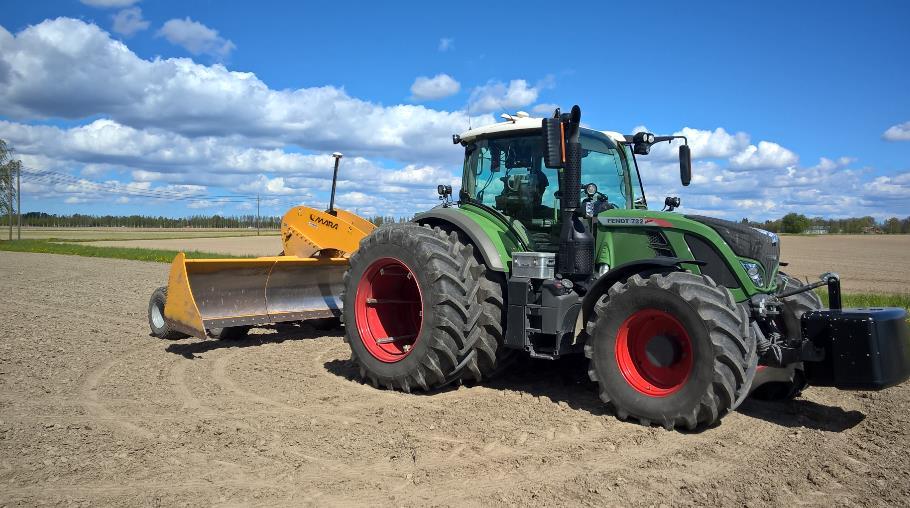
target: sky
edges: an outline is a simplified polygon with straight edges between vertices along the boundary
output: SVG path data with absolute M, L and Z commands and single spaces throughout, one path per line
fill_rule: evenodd
M 450 135 L 499 120 L 500 113 L 524 111 L 539 117 L 579 103 L 585 125 L 602 130 L 688 135 L 694 161 L 692 185 L 681 188 L 673 149 L 664 145 L 639 162 L 651 208 L 669 195 L 682 197 L 682 212 L 761 221 L 791 212 L 828 217 L 871 215 L 879 219 L 910 213 L 910 2 L 685 2 L 581 2 L 570 5 L 547 2 L 408 3 L 350 2 L 67 0 L 32 2 L 5 0 L 0 19 L 0 133 L 23 162 L 22 210 L 62 214 L 229 215 L 254 213 L 259 195 L 262 214 L 280 215 L 293 204 L 327 207 L 334 152 L 343 152 L 336 203 L 357 213 L 407 216 L 438 204 L 435 187 L 442 182 L 458 188 L 463 152 Z

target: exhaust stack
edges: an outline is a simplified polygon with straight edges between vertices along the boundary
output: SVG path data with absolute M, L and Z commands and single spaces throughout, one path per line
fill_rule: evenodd
M 553 118 L 544 119 L 542 125 L 545 147 L 545 163 L 547 167 L 560 169 L 561 228 L 559 253 L 557 259 L 557 271 L 564 276 L 577 279 L 587 278 L 594 271 L 594 239 L 577 213 L 580 205 L 582 150 L 580 140 L 580 125 L 581 109 L 575 104 L 569 114 L 561 114 L 557 108 Z

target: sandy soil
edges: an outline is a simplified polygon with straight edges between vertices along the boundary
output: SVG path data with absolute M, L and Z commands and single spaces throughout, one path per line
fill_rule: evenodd
M 690 435 L 623 423 L 606 413 L 583 378 L 581 366 L 568 362 L 527 364 L 485 386 L 463 387 L 427 396 L 375 390 L 354 381 L 340 329 L 326 335 L 307 326 L 263 331 L 241 342 L 187 340 L 171 342 L 148 337 L 145 308 L 150 291 L 165 280 L 167 265 L 114 260 L 0 252 L 0 293 L 11 296 L 0 308 L 0 506 L 52 504 L 136 506 L 255 504 L 284 505 L 642 505 L 815 505 L 906 506 L 910 501 L 910 384 L 871 394 L 812 388 L 791 404 L 748 402 L 714 428 Z
M 842 287 L 845 292 L 880 293 L 910 293 L 910 235 L 821 235 L 817 236 L 785 236 L 781 237 L 782 261 L 791 263 L 783 270 L 804 280 L 807 276 L 812 281 L 818 280 L 820 274 L 829 271 L 838 273 L 842 279 Z
M 910 293 L 910 235 L 889 236 L 885 235 L 839 235 L 835 236 L 782 236 L 782 261 L 791 263 L 783 270 L 804 280 L 808 277 L 812 281 L 817 280 L 819 275 L 828 271 L 838 272 L 843 280 L 842 285 L 845 292 Z M 157 248 L 180 250 L 195 250 L 217 253 L 260 256 L 275 255 L 282 250 L 279 236 L 268 237 L 207 238 L 176 240 L 145 240 L 92 242 L 93 245 Z

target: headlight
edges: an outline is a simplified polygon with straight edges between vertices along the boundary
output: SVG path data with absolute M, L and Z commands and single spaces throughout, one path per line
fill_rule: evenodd
M 597 185 L 593 183 L 590 183 L 585 186 L 584 192 L 589 196 L 593 196 L 597 194 L 598 189 Z
M 761 266 L 757 263 L 749 261 L 741 261 L 741 263 L 750 278 L 757 286 L 762 287 L 764 286 L 764 280 Z

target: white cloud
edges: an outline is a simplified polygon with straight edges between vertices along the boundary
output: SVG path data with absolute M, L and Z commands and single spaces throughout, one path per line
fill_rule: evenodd
M 92 7 L 101 8 L 118 8 L 127 7 L 139 2 L 139 0 L 80 0 L 80 2 L 84 4 Z
M 489 82 L 485 85 L 474 88 L 470 94 L 468 109 L 469 113 L 484 113 L 498 111 L 513 113 L 515 109 L 526 106 L 536 101 L 540 91 L 539 87 L 529 85 L 527 81 L 522 79 L 511 80 L 507 86 L 504 82 L 494 81 Z
M 68 172 L 74 181 L 53 183 L 23 180 L 24 193 L 37 198 L 69 199 L 73 203 L 112 203 L 127 192 L 131 207 L 147 206 L 153 214 L 168 202 L 134 194 L 174 191 L 195 197 L 190 206 L 231 213 L 252 208 L 249 201 L 230 203 L 206 195 L 211 188 L 213 194 L 262 194 L 264 212 L 279 213 L 293 204 L 326 207 L 331 183 L 332 151 L 345 151 L 339 179 L 339 205 L 363 214 L 409 215 L 436 205 L 435 184 L 459 185 L 461 149 L 450 144 L 450 135 L 467 127 L 469 112 L 436 110 L 417 105 L 381 105 L 352 97 L 341 89 L 329 86 L 275 91 L 251 73 L 235 72 L 222 65 L 202 65 L 186 58 L 144 60 L 95 25 L 62 17 L 31 26 L 14 35 L 0 27 L 0 110 L 8 120 L 0 121 L 0 137 L 12 142 L 27 167 Z M 675 145 L 657 144 L 649 157 L 639 157 L 651 206 L 658 209 L 664 195 L 681 195 L 685 213 L 705 213 L 735 219 L 777 217 L 791 211 L 813 215 L 910 214 L 910 174 L 884 175 L 869 168 L 857 168 L 852 157 L 824 157 L 811 167 L 800 167 L 796 153 L 770 141 L 752 142 L 748 133 L 686 127 L 676 132 L 688 136 L 696 159 L 692 186 L 683 188 L 679 182 Z M 556 104 L 538 104 L 540 91 L 553 83 L 547 79 L 532 86 L 520 79 L 507 83 L 490 82 L 472 91 L 472 106 L 511 111 L 533 104 L 540 115 L 549 115 Z M 45 118 L 65 118 L 73 127 L 21 123 Z M 108 187 L 129 189 L 120 195 L 99 195 L 95 180 Z M 494 122 L 492 114 L 471 118 L 474 126 Z M 105 76 L 104 86 L 99 86 L 98 76 Z
M 559 108 L 559 105 L 551 103 L 543 103 L 535 105 L 530 109 L 534 113 L 540 115 L 543 117 L 548 117 L 552 116 L 556 108 Z
M 438 51 L 443 52 L 454 50 L 454 38 L 440 38 L 438 46 Z
M 138 7 L 134 7 L 125 9 L 112 16 L 113 21 L 112 26 L 112 30 L 127 37 L 131 36 L 140 31 L 146 30 L 150 23 L 142 18 L 142 10 Z
M 897 124 L 889 128 L 883 133 L 882 138 L 888 141 L 910 141 L 910 121 L 898 124 Z
M 0 63 L 5 62 L 13 70 L 0 88 L 0 109 L 7 117 L 31 119 L 56 117 L 74 119 L 104 115 L 125 126 L 163 129 L 189 136 L 239 136 L 251 144 L 279 146 L 290 143 L 312 151 L 350 151 L 411 162 L 422 161 L 458 163 L 460 151 L 451 144 L 451 134 L 462 131 L 470 124 L 467 113 L 434 110 L 418 105 L 394 105 L 388 107 L 351 97 L 342 90 L 330 86 L 274 91 L 253 74 L 231 71 L 221 65 L 204 66 L 187 59 L 142 59 L 94 25 L 76 19 L 60 18 L 31 26 L 13 36 L 0 27 Z M 473 117 L 473 124 L 493 123 L 493 116 Z M 98 85 L 98 75 L 105 78 L 104 86 Z
M 863 185 L 864 195 L 867 199 L 873 199 L 898 200 L 904 202 L 910 201 L 910 171 L 889 176 L 880 176 Z
M 758 145 L 749 145 L 741 152 L 730 158 L 731 167 L 742 170 L 750 170 L 784 168 L 798 163 L 798 156 L 793 152 L 774 142 L 760 141 Z
M 412 99 L 420 101 L 425 100 L 435 100 L 447 97 L 456 94 L 460 89 L 460 83 L 447 74 L 438 74 L 431 78 L 423 76 L 417 77 L 411 87 Z
M 204 54 L 221 59 L 226 58 L 236 47 L 233 42 L 220 36 L 218 31 L 187 17 L 183 19 L 173 19 L 166 21 L 156 35 L 163 37 L 171 43 L 182 47 L 194 55 Z

